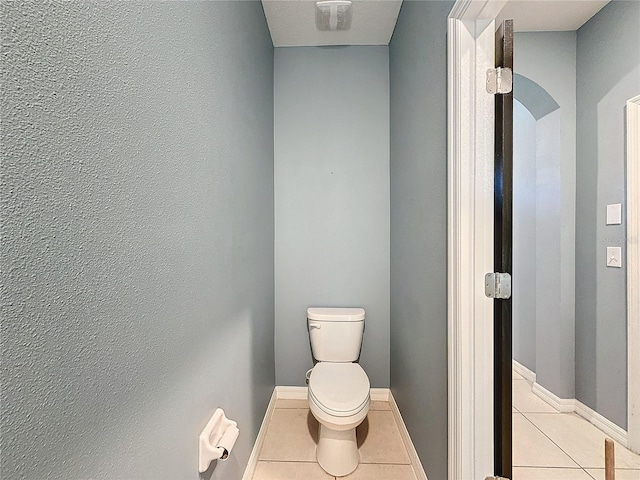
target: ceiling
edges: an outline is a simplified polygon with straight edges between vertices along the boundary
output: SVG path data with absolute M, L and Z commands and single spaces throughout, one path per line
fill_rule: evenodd
M 390 41 L 403 0 L 353 0 L 352 26 L 348 31 L 318 31 L 315 24 L 315 0 L 262 0 L 264 10 L 274 47 L 336 45 L 387 45 Z M 577 30 L 611 0 L 509 0 L 497 18 L 500 22 L 503 18 L 514 18 L 515 31 L 568 31 Z
M 396 23 L 402 0 L 352 0 L 352 24 L 350 30 L 342 31 L 318 31 L 315 22 L 315 0 L 262 0 L 264 10 L 274 47 L 299 46 L 337 45 L 388 45 Z
M 607 4 L 611 0 L 510 0 L 499 14 L 497 22 L 507 18 L 514 18 L 514 31 L 572 31 L 578 29 Z

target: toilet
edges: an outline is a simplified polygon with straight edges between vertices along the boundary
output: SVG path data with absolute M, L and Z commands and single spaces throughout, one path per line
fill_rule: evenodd
M 310 410 L 319 423 L 319 435 L 316 453 L 317 461 L 326 472 L 334 476 L 346 476 L 357 468 L 360 458 L 356 440 L 356 428 L 367 416 L 370 405 L 370 384 L 367 374 L 358 363 L 364 330 L 365 311 L 361 308 L 308 308 L 307 313 L 308 327 L 313 358 L 318 362 L 310 372 L 308 383 L 308 398 Z

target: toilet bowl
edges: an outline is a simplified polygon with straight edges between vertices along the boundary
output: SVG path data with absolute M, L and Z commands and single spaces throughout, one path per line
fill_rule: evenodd
M 362 423 L 368 414 L 370 403 L 370 385 L 368 377 L 360 365 L 356 363 L 341 363 L 319 362 L 312 370 L 309 380 L 308 396 L 310 410 L 320 425 L 317 449 L 317 460 L 321 467 L 328 473 L 335 476 L 347 475 L 356 469 L 360 459 L 356 437 L 356 427 Z

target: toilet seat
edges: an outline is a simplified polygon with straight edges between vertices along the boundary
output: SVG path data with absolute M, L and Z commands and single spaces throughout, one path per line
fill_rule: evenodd
M 370 383 L 366 373 L 358 363 L 341 363 L 319 362 L 312 370 L 309 380 L 309 397 L 318 407 L 327 414 L 338 417 L 348 417 L 356 414 L 369 406 L 370 398 Z

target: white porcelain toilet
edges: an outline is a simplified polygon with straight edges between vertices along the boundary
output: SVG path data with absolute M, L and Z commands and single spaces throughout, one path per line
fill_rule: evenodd
M 360 459 L 356 439 L 356 427 L 366 418 L 370 405 L 370 383 L 367 375 L 358 363 L 364 328 L 365 311 L 361 308 L 308 308 L 307 313 L 309 334 L 313 356 L 318 362 L 311 371 L 308 384 L 308 398 L 310 410 L 320 425 L 316 454 L 319 465 L 330 475 L 339 476 L 347 475 L 356 469 Z

